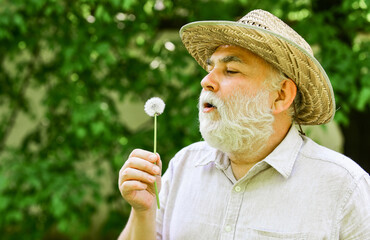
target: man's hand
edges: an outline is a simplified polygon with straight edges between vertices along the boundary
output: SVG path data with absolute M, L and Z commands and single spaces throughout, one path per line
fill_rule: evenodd
M 159 154 L 155 154 L 151 152 L 140 149 L 135 149 L 131 154 L 120 170 L 119 175 L 118 185 L 122 196 L 132 207 L 137 212 L 143 212 L 155 208 L 156 197 L 154 187 L 154 182 L 157 181 L 158 192 L 160 190 L 161 180 L 161 176 L 160 176 L 162 164 Z

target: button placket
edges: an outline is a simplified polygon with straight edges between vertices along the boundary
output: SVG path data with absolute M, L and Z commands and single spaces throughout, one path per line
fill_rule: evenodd
M 235 229 L 238 217 L 238 213 L 240 212 L 241 205 L 243 201 L 243 195 L 245 194 L 241 194 L 243 191 L 243 187 L 242 187 L 238 185 L 232 187 L 231 192 L 230 198 L 228 202 L 226 215 L 225 216 L 225 220 L 223 226 L 223 230 L 221 235 L 221 239 L 223 240 L 234 239 L 234 237 L 236 229 Z

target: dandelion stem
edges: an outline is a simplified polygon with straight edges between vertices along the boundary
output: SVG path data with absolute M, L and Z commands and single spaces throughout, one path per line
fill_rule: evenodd
M 157 114 L 155 114 L 154 117 L 154 154 L 156 154 L 157 144 Z M 154 184 L 156 197 L 157 205 L 158 209 L 160 209 L 160 205 L 158 192 L 157 181 L 155 181 Z
M 155 114 L 154 117 L 154 154 L 156 154 L 157 137 L 157 114 Z

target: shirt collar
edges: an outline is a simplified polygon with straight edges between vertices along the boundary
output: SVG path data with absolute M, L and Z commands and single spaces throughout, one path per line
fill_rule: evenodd
M 263 160 L 276 170 L 283 176 L 287 179 L 291 174 L 293 167 L 303 143 L 303 139 L 302 138 L 295 127 L 292 125 L 288 133 L 281 143 Z
M 281 143 L 263 160 L 260 162 L 265 162 L 268 164 L 281 174 L 284 178 L 288 178 L 292 172 L 293 166 L 303 143 L 303 140 L 294 126 L 291 127 L 287 134 Z M 207 151 L 197 162 L 196 160 L 195 166 L 204 166 L 213 161 L 218 169 L 225 170 L 231 164 L 226 154 L 214 148 L 210 147 L 205 143 L 208 147 Z
M 195 166 L 204 166 L 212 162 L 215 164 L 218 169 L 226 169 L 230 163 L 226 154 L 221 151 L 216 149 L 217 148 L 210 147 L 205 141 L 205 143 L 207 146 L 207 150 L 205 154 L 195 162 Z

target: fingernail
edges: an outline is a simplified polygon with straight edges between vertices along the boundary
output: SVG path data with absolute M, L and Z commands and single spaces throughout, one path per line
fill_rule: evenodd
M 153 172 L 157 174 L 161 173 L 160 172 L 160 168 L 157 166 L 153 166 Z
M 155 155 L 151 155 L 150 158 L 150 160 L 155 161 L 157 160 L 157 156 Z

